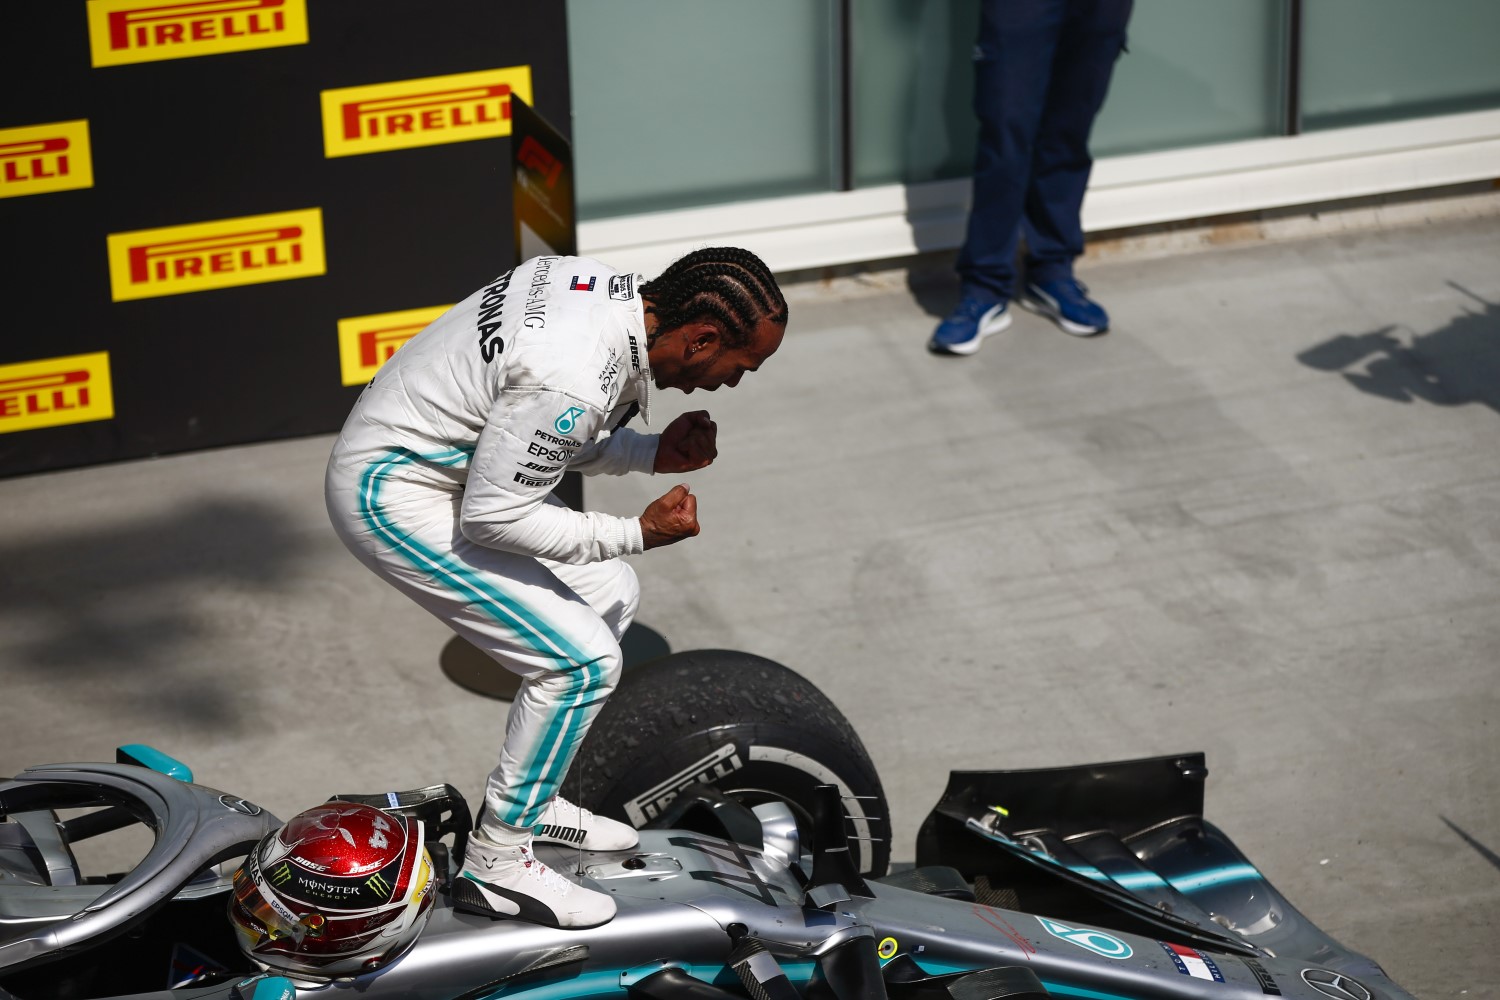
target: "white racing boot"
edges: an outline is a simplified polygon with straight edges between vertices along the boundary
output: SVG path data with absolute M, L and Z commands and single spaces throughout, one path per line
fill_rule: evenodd
M 464 911 L 494 917 L 512 917 L 559 928 L 586 928 L 606 923 L 616 914 L 616 904 L 611 896 L 578 885 L 534 857 L 528 845 L 505 847 L 490 843 L 476 832 L 469 840 L 462 867 L 452 884 L 450 892 L 455 907 Z
M 533 829 L 536 842 L 559 844 L 591 851 L 615 851 L 633 849 L 639 842 L 638 832 L 627 824 L 599 816 L 568 801 L 559 795 L 555 797 L 545 810 L 539 824 Z

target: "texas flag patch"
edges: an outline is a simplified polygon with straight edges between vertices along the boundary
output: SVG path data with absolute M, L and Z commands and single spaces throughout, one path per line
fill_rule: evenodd
M 569 291 L 583 291 L 590 292 L 594 290 L 596 285 L 597 277 L 593 276 L 588 277 L 586 284 L 580 277 L 575 275 L 571 279 L 569 287 Z
M 1192 948 L 1172 943 L 1159 942 L 1172 960 L 1179 973 L 1197 978 L 1219 982 L 1225 982 L 1223 975 L 1209 956 Z

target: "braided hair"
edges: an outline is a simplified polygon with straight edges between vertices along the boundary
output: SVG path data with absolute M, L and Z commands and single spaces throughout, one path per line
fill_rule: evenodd
M 656 278 L 640 285 L 641 294 L 648 302 L 646 309 L 657 318 L 656 331 L 652 337 L 695 321 L 713 319 L 722 324 L 726 347 L 737 348 L 747 344 L 756 325 L 764 318 L 784 327 L 788 317 L 787 303 L 769 269 L 753 252 L 733 247 L 714 247 L 694 251 L 677 260 Z

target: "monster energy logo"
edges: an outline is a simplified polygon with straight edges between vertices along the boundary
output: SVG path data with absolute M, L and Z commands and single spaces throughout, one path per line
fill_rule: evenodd
M 388 895 L 392 890 L 392 886 L 384 879 L 383 875 L 377 873 L 365 882 L 365 885 L 378 895 Z
M 272 878 L 273 885 L 282 885 L 292 877 L 292 872 L 287 864 L 284 861 L 281 866 L 273 873 Z

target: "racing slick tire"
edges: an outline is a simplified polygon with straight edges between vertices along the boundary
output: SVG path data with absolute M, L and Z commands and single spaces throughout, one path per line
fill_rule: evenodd
M 830 783 L 841 788 L 852 855 L 862 874 L 876 878 L 886 873 L 890 856 L 890 820 L 886 800 L 875 768 L 853 727 L 822 692 L 788 667 L 757 655 L 727 650 L 696 650 L 668 655 L 624 670 L 621 682 L 592 725 L 567 781 L 567 792 L 591 810 L 640 827 L 650 824 L 682 789 L 699 780 L 749 807 L 773 800 L 785 801 L 796 817 L 804 851 L 810 848 L 816 788 Z

